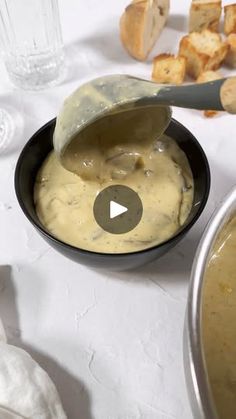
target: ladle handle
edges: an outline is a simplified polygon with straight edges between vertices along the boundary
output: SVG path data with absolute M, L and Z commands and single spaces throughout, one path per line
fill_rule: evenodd
M 236 77 L 232 77 L 227 79 L 226 79 L 221 87 L 220 92 L 220 96 L 222 105 L 225 111 L 226 111 L 231 114 L 236 114 Z
M 157 103 L 192 109 L 207 110 L 225 111 L 232 114 L 236 114 L 236 77 L 231 77 L 201 84 L 197 84 L 180 86 L 170 86 L 161 88 L 156 97 Z

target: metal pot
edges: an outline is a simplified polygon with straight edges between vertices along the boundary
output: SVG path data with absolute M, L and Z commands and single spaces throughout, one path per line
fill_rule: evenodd
M 187 309 L 184 336 L 184 359 L 185 373 L 188 391 L 192 407 L 194 419 L 217 419 L 218 417 L 211 394 L 206 365 L 204 357 L 202 337 L 201 338 L 202 323 L 201 315 L 205 270 L 212 248 L 219 233 L 232 215 L 236 212 L 236 187 L 225 198 L 211 219 L 204 233 L 200 243 L 193 263 Z

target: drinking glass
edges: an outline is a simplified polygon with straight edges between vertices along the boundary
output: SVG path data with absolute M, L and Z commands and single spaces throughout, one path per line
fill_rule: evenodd
M 13 122 L 12 118 L 8 112 L 2 108 L 0 108 L 0 151 L 4 150 L 6 146 L 10 140 L 13 132 Z
M 0 36 L 3 42 L 5 64 L 10 78 L 19 88 L 36 90 L 57 84 L 63 77 L 64 73 L 64 56 L 60 22 L 58 4 L 58 0 L 0 0 Z

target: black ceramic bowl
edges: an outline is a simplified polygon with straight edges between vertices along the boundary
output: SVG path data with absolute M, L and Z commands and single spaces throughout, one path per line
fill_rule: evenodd
M 102 268 L 116 270 L 124 270 L 134 268 L 140 266 L 160 257 L 168 251 L 182 239 L 199 218 L 206 204 L 209 195 L 210 183 L 210 172 L 207 159 L 201 147 L 195 138 L 183 125 L 172 119 L 171 123 L 165 133 L 175 139 L 187 156 L 192 170 L 195 186 L 194 203 L 190 214 L 185 224 L 179 232 L 173 237 L 164 243 L 146 250 L 125 254 L 111 254 L 97 253 L 79 249 L 65 243 L 54 237 L 43 227 L 38 218 L 35 209 L 33 197 L 33 191 L 36 175 L 44 160 L 53 147 L 53 133 L 55 125 L 55 119 L 49 122 L 33 135 L 24 148 L 19 157 L 15 173 L 15 188 L 17 197 L 20 205 L 24 213 L 28 219 L 46 241 L 59 252 L 73 260 L 79 263 L 98 268 Z

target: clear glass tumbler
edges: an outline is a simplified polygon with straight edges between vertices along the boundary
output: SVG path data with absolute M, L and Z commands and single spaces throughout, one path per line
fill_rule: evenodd
M 11 139 L 13 132 L 14 127 L 12 118 L 10 114 L 4 109 L 0 108 L 0 152 L 4 150 Z
M 64 56 L 60 22 L 58 4 L 58 0 L 0 0 L 0 36 L 3 42 L 5 64 L 10 78 L 14 84 L 24 89 L 41 89 L 56 84 L 63 78 L 64 70 Z

